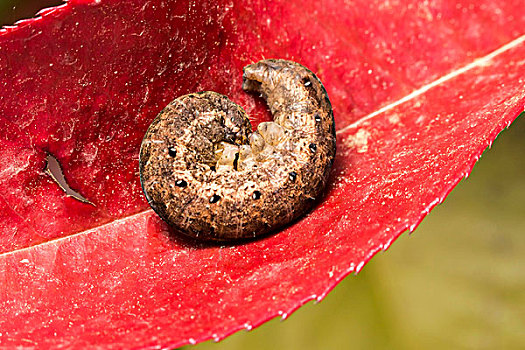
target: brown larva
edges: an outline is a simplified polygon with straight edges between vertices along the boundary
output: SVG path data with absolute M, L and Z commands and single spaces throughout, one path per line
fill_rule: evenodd
M 193 237 L 210 240 L 230 240 L 253 237 L 266 233 L 290 222 L 306 212 L 322 192 L 335 156 L 336 144 L 335 129 L 331 105 L 323 85 L 311 71 L 296 62 L 269 59 L 244 67 L 243 90 L 259 93 L 265 98 L 275 121 L 261 123 L 254 133 L 244 110 L 223 95 L 209 91 L 181 96 L 164 108 L 148 128 L 142 143 L 140 153 L 140 174 L 143 190 L 150 205 L 168 224 Z

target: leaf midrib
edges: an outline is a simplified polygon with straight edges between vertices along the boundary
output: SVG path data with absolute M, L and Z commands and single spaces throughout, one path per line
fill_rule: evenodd
M 475 68 L 483 66 L 496 57 L 520 45 L 525 42 L 525 34 L 522 35 L 484 56 L 476 58 L 472 62 L 445 75 L 415 90 L 409 94 L 369 114 L 362 117 L 356 121 L 336 131 L 336 134 L 342 134 L 349 130 L 357 127 L 365 122 L 370 120 L 390 110 L 423 94 L 429 90 L 438 86 Z M 41 247 L 47 245 L 56 244 L 62 241 L 68 240 L 113 225 L 125 222 L 134 218 L 147 214 L 152 213 L 153 209 L 147 209 L 131 215 L 113 220 L 101 225 L 90 228 L 86 230 L 43 242 L 34 245 L 6 252 L 0 254 L 0 258 Z

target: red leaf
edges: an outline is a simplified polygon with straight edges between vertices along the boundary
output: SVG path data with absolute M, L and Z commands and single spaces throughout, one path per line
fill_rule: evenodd
M 250 328 L 278 315 L 285 317 L 310 299 L 321 299 L 349 272 L 358 272 L 375 253 L 388 247 L 407 227 L 411 230 L 467 175 L 485 148 L 524 108 L 525 49 L 521 0 L 372 2 L 364 0 L 349 4 L 341 0 L 321 5 L 320 1 L 246 2 L 216 2 L 75 0 L 0 32 L 0 143 L 1 147 L 0 184 L 0 344 L 5 347 L 21 346 L 78 348 L 89 346 L 128 348 L 173 347 L 212 338 L 220 339 L 241 328 Z M 265 57 L 286 58 L 301 62 L 319 74 L 332 100 L 338 131 L 338 153 L 328 193 L 313 212 L 285 230 L 267 238 L 241 245 L 221 247 L 190 242 L 169 231 L 149 208 L 142 195 L 137 174 L 139 145 L 145 130 L 160 109 L 178 95 L 199 90 L 212 90 L 227 94 L 254 115 L 256 123 L 267 116 L 263 104 L 240 91 L 242 66 Z M 68 198 L 43 171 L 47 151 L 58 157 L 70 186 L 95 203 L 96 207 Z

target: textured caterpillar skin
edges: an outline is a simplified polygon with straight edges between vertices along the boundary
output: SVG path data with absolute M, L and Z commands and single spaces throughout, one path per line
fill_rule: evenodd
M 150 205 L 167 223 L 188 235 L 200 239 L 220 241 L 255 237 L 264 234 L 290 222 L 309 210 L 324 188 L 335 156 L 336 146 L 335 127 L 331 105 L 323 85 L 313 73 L 302 65 L 290 61 L 269 59 L 244 67 L 243 90 L 260 93 L 265 98 L 274 118 L 273 122 L 261 123 L 253 134 L 250 122 L 244 110 L 225 96 L 214 92 L 203 92 L 181 96 L 164 108 L 152 123 L 146 133 L 140 149 L 140 173 L 143 190 Z

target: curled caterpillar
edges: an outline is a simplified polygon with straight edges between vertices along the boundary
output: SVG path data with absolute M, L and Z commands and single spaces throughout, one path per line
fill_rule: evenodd
M 252 132 L 250 121 L 242 108 L 223 95 L 210 91 L 185 95 L 176 99 L 163 109 L 149 127 L 142 142 L 140 153 L 140 177 L 143 190 L 149 203 L 156 213 L 170 225 L 195 238 L 220 241 L 254 237 L 264 234 L 290 222 L 309 210 L 324 188 L 335 156 L 336 146 L 335 128 L 331 104 L 322 84 L 315 74 L 300 64 L 291 61 L 268 59 L 244 67 L 243 86 L 244 91 L 259 92 L 267 103 L 273 116 L 274 121 L 260 123 L 256 131 Z

